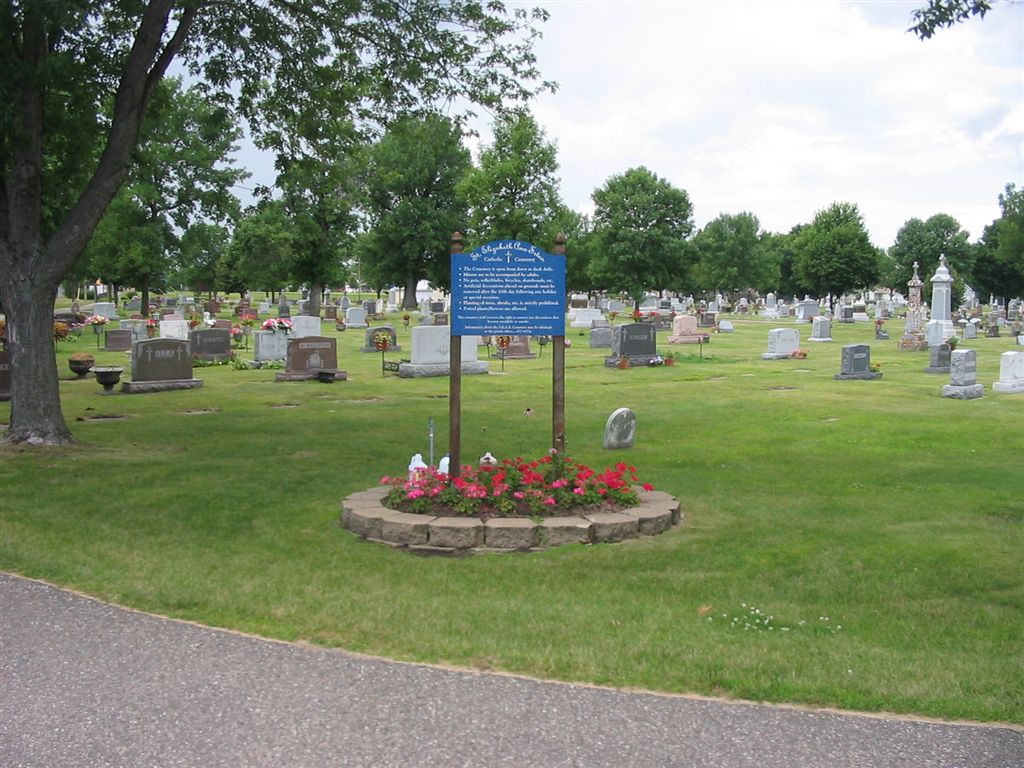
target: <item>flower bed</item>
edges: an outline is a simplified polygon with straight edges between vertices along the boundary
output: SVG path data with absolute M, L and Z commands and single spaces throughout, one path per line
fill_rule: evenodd
M 475 517 L 484 520 L 496 517 L 572 516 L 587 512 L 612 512 L 636 506 L 639 501 L 638 493 L 630 483 L 639 483 L 636 468 L 621 462 L 599 473 L 554 451 L 548 455 L 532 462 L 518 457 L 504 460 L 493 465 L 465 466 L 453 482 L 449 475 L 428 467 L 410 478 L 382 477 L 381 483 L 391 487 L 382 498 L 383 506 L 400 512 L 449 516 Z M 642 490 L 654 491 L 650 483 L 641 485 Z

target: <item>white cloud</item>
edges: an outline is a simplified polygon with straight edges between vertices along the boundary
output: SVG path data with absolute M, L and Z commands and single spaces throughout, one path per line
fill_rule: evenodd
M 997 197 L 1007 182 L 1024 180 L 1022 59 L 1024 48 L 1024 7 L 1003 6 L 923 42 L 907 32 L 911 10 L 921 3 L 800 2 L 548 2 L 551 18 L 538 54 L 544 77 L 560 82 L 559 93 L 539 98 L 532 109 L 550 138 L 558 143 L 565 203 L 587 210 L 591 192 L 611 176 L 641 164 L 686 190 L 694 203 L 699 226 L 723 212 L 752 211 L 769 230 L 786 231 L 837 199 L 858 204 L 877 246 L 888 246 L 905 219 L 946 211 L 977 237 L 983 226 L 999 216 Z

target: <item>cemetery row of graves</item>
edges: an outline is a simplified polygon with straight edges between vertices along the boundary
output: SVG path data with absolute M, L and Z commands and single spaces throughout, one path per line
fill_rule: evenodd
M 0 468 L 3 497 L 1 567 L 141 609 L 252 633 L 398 658 L 612 685 L 976 720 L 1020 723 L 1024 674 L 1017 663 L 1021 609 L 1023 402 L 1003 356 L 1019 354 L 1016 303 L 950 314 L 954 333 L 938 344 L 906 345 L 908 308 L 828 307 L 792 302 L 747 306 L 651 299 L 634 318 L 631 306 L 595 301 L 569 309 L 565 329 L 567 444 L 573 458 L 599 470 L 622 462 L 679 502 L 681 522 L 659 536 L 495 557 L 421 558 L 361 539 L 340 525 L 342 500 L 405 470 L 415 452 L 434 465 L 446 453 L 448 305 L 434 302 L 408 312 L 382 304 L 330 304 L 310 318 L 298 298 L 287 302 L 158 305 L 152 323 L 119 305 L 103 324 L 85 323 L 57 345 L 62 409 L 80 445 L 46 453 L 6 448 Z M 550 447 L 552 345 L 558 338 L 480 338 L 462 349 L 484 374 L 464 377 L 463 457 L 539 457 Z M 609 417 L 625 407 L 636 415 L 634 440 L 627 447 L 607 448 L 603 441 Z M 947 387 L 967 387 L 972 373 L 981 398 L 941 397 Z M 94 358 L 82 376 L 69 368 L 76 354 Z M 103 368 L 123 369 L 108 391 L 99 379 Z M 172 382 L 202 382 L 187 389 L 163 388 Z M 106 308 L 82 305 L 86 319 Z

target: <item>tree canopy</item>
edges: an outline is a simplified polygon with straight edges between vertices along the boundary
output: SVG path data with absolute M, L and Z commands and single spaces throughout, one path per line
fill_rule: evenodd
M 144 118 L 162 79 L 174 59 L 183 61 L 194 81 L 225 107 L 234 104 L 257 138 L 277 124 L 261 122 L 264 111 L 283 101 L 298 107 L 324 94 L 316 88 L 326 80 L 336 85 L 354 120 L 381 120 L 397 113 L 460 98 L 495 109 L 510 101 L 522 100 L 552 84 L 540 82 L 532 49 L 546 12 L 466 0 L 420 0 L 412 4 L 384 0 L 263 0 L 259 2 L 225 3 L 208 0 L 53 0 L 45 3 L 14 0 L 0 7 L 0 175 L 0 296 L 6 312 L 12 367 L 12 413 L 6 441 L 60 444 L 73 440 L 61 413 L 52 335 L 52 307 L 60 280 L 83 251 L 96 226 L 124 182 Z
M 746 288 L 763 289 L 774 287 L 778 284 L 778 264 L 773 257 L 773 253 L 764 247 L 758 218 L 752 213 L 744 212 L 739 214 L 722 214 L 710 222 L 694 236 L 693 241 L 698 253 L 698 262 L 695 270 L 697 281 L 701 289 L 708 291 L 721 289 L 736 294 Z
M 637 307 L 646 290 L 663 290 L 685 270 L 684 256 L 687 252 L 685 241 L 694 228 L 691 202 L 686 191 L 675 187 L 646 168 L 637 167 L 611 178 L 593 194 L 595 209 L 594 217 L 597 248 L 589 267 L 592 278 L 596 284 L 630 295 Z
M 837 202 L 817 213 L 811 223 L 796 236 L 794 270 L 799 281 L 820 297 L 831 295 L 832 304 L 844 293 L 854 289 L 868 287 L 879 278 L 879 251 L 871 244 L 858 207 L 852 203 Z

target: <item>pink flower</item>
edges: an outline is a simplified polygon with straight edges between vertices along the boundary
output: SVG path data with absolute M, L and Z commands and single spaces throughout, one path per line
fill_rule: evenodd
M 643 490 L 648 491 L 652 491 L 654 490 L 654 486 L 652 484 L 648 483 L 644 483 L 642 486 Z
M 548 496 L 543 500 L 543 504 L 550 506 L 555 506 L 557 502 L 553 497 Z
M 581 487 L 578 487 L 574 488 L 573 493 L 577 495 L 584 495 L 585 493 L 585 489 Z

